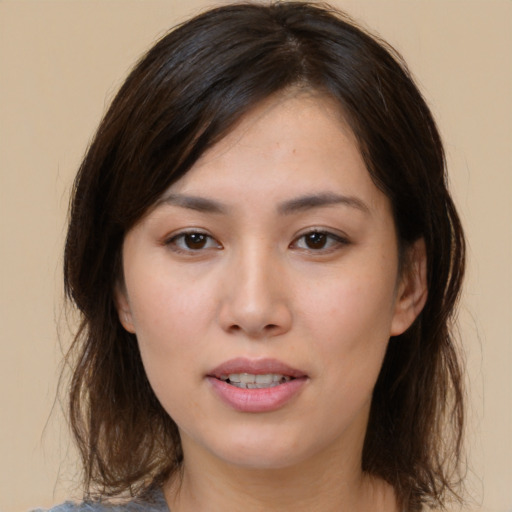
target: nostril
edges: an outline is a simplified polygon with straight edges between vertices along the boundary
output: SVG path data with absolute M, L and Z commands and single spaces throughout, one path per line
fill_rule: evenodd
M 250 330 L 252 329 L 243 328 L 241 325 L 236 324 L 232 324 L 228 329 L 231 333 L 235 333 L 246 332 L 251 336 L 260 337 L 265 337 L 269 335 L 272 335 L 280 330 L 279 325 L 275 324 L 268 324 L 259 329 Z

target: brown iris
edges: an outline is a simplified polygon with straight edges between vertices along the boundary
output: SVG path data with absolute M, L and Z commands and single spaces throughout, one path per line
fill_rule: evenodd
M 324 233 L 318 232 L 314 232 L 308 234 L 304 236 L 305 243 L 308 248 L 312 249 L 316 249 L 316 250 L 324 248 L 327 242 L 327 235 Z
M 208 236 L 204 234 L 200 233 L 191 233 L 184 235 L 184 242 L 187 248 L 194 250 L 198 250 L 204 248 L 206 245 L 208 240 Z

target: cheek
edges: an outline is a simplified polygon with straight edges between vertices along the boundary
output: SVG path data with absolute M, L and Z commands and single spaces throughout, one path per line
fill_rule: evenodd
M 152 274 L 142 273 L 127 280 L 127 286 L 136 334 L 144 366 L 149 380 L 154 390 L 163 402 L 172 397 L 175 389 L 179 389 L 190 380 L 190 368 L 197 363 L 197 356 L 203 349 L 206 342 L 205 326 L 213 314 L 212 306 L 215 302 L 207 291 L 207 287 L 196 284 L 191 286 L 175 275 L 153 268 Z M 170 378 L 177 386 L 169 386 Z
M 303 299 L 300 306 L 302 313 L 298 315 L 304 323 L 303 328 L 308 332 L 322 365 L 323 378 L 329 380 L 329 386 L 335 388 L 339 394 L 346 392 L 345 399 L 361 403 L 371 392 L 379 373 L 390 336 L 394 305 L 394 275 L 392 271 L 389 278 L 369 273 L 359 273 L 355 271 L 344 277 L 340 274 L 337 279 L 331 278 L 326 286 L 315 286 L 308 297 Z
M 304 319 L 311 327 L 323 332 L 327 337 L 326 341 L 335 342 L 341 337 L 348 340 L 361 341 L 361 336 L 369 341 L 381 338 L 389 339 L 391 323 L 393 317 L 395 298 L 395 281 L 392 270 L 388 275 L 354 270 L 348 272 L 335 274 L 318 282 L 308 288 L 308 293 L 304 294 L 297 292 L 298 301 L 297 306 L 300 312 L 296 317 Z
M 212 287 L 202 280 L 192 278 L 188 279 L 186 275 L 179 275 L 164 266 L 164 268 L 153 267 L 151 271 L 138 274 L 133 276 L 133 285 L 127 280 L 128 295 L 130 299 L 130 307 L 133 314 L 136 331 L 139 336 L 149 342 L 159 343 L 164 338 L 174 343 L 179 342 L 182 335 L 200 329 L 206 317 L 211 317 L 213 313 L 212 309 L 214 302 L 212 295 Z

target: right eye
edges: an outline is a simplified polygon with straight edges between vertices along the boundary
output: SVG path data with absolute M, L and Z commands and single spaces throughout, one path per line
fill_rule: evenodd
M 166 241 L 166 245 L 176 252 L 188 253 L 197 252 L 210 249 L 222 249 L 221 244 L 211 236 L 203 232 L 195 231 L 190 231 L 186 232 L 182 232 L 175 235 Z

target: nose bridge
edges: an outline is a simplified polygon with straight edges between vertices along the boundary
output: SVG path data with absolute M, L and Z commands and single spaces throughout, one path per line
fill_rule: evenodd
M 291 321 L 291 314 L 286 296 L 285 277 L 278 256 L 271 246 L 256 239 L 245 244 L 233 255 L 229 281 L 225 293 L 221 311 L 221 320 L 224 328 L 230 331 L 241 331 L 252 337 L 261 337 L 270 336 L 285 332 L 289 329 Z

